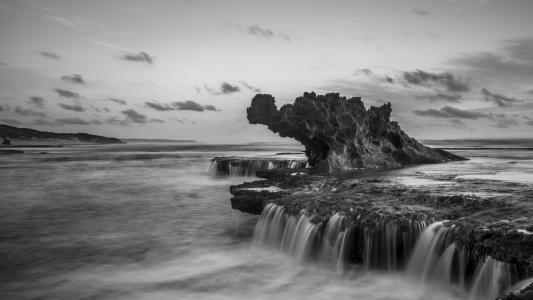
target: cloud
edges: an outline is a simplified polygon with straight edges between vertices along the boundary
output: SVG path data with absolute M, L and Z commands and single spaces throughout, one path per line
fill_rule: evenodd
M 147 117 L 148 116 L 143 115 L 132 109 L 130 109 L 122 111 L 122 114 L 124 114 L 128 120 L 133 122 L 136 123 L 146 123 L 149 121 Z
M 5 124 L 15 125 L 19 125 L 21 124 L 18 120 L 12 119 L 0 119 L 0 123 L 1 122 Z
M 229 84 L 228 82 L 223 82 L 221 85 L 221 93 L 224 94 L 229 94 L 237 92 L 240 92 L 240 88 L 238 86 Z
M 79 94 L 68 90 L 58 89 L 57 88 L 53 90 L 61 97 L 70 98 L 79 98 L 80 96 Z
M 450 102 L 456 102 L 454 103 L 460 102 L 461 99 L 462 101 L 462 95 L 457 93 L 445 93 L 437 91 L 434 94 L 422 95 L 415 96 L 416 99 L 420 99 L 424 100 L 435 101 L 442 100 Z
M 503 117 L 495 120 L 495 123 L 490 126 L 492 126 L 498 128 L 510 128 L 508 127 L 519 125 L 519 124 L 516 120 L 512 118 L 507 118 Z
M 246 82 L 245 81 L 241 81 L 241 82 L 245 87 L 251 91 L 256 93 L 260 93 L 261 91 L 260 89 L 250 85 Z
M 123 55 L 119 57 L 124 60 L 138 62 L 144 62 L 149 64 L 153 64 L 153 57 L 148 54 L 145 52 L 140 52 L 138 53 L 129 53 L 123 54 Z
M 56 123 L 56 122 L 44 119 L 37 119 L 32 122 L 33 125 L 51 126 L 56 126 L 61 124 Z
M 507 80 L 511 77 L 526 77 L 529 81 L 533 76 L 533 38 L 524 38 L 520 39 L 514 39 L 506 41 L 502 47 L 496 51 L 472 53 L 463 55 L 450 61 L 453 64 L 477 74 L 490 77 L 503 78 Z
M 145 104 L 146 106 L 156 110 L 159 111 L 167 111 L 174 110 L 176 109 L 167 104 L 162 104 L 154 102 L 145 102 Z
M 533 120 L 528 120 L 530 121 L 526 121 L 525 124 L 531 126 L 533 126 Z
M 286 34 L 281 33 L 277 33 L 272 30 L 271 29 L 254 24 L 246 27 L 236 26 L 237 29 L 243 33 L 259 37 L 266 39 L 279 38 L 288 42 L 290 42 L 291 38 Z
M 61 77 L 62 80 L 65 81 L 73 83 L 82 84 L 86 83 L 80 74 L 72 74 L 70 75 L 66 75 Z
M 171 104 L 175 107 L 176 107 L 177 110 L 186 110 L 202 112 L 206 110 L 206 108 L 202 105 L 194 101 L 188 100 L 187 101 L 181 102 L 182 101 L 174 102 Z
M 492 118 L 491 115 L 479 112 L 475 112 L 466 110 L 463 110 L 448 106 L 446 106 L 438 110 L 434 109 L 420 110 L 416 110 L 412 112 L 415 114 L 421 116 L 441 118 L 448 118 L 469 119 Z
M 71 104 L 57 103 L 59 104 L 57 105 L 66 110 L 76 111 L 77 112 L 82 112 L 86 110 L 79 104 L 69 105 Z
M 94 124 L 94 122 L 86 120 L 79 118 L 62 118 L 58 119 L 55 119 L 55 121 L 62 124 L 77 125 L 87 125 Z
M 492 92 L 485 88 L 484 87 L 481 91 L 481 92 L 483 96 L 483 100 L 494 103 L 499 107 L 508 107 L 512 106 L 517 103 L 521 102 L 523 101 L 512 97 L 509 97 L 498 93 Z
M 52 52 L 46 51 L 39 51 L 38 53 L 42 56 L 50 59 L 59 60 L 60 58 L 61 57 L 57 54 Z
M 45 105 L 43 104 L 47 101 L 44 98 L 36 96 L 33 96 L 29 98 L 31 103 L 37 107 L 43 109 Z
M 470 91 L 470 87 L 469 83 L 465 80 L 454 75 L 448 72 L 440 73 L 432 73 L 424 71 L 418 69 L 418 70 L 411 72 L 403 71 L 403 78 L 407 84 L 427 87 L 431 87 L 437 85 L 445 88 L 449 92 L 466 92 Z
M 418 8 L 414 7 L 412 11 L 416 14 L 420 16 L 426 16 L 430 14 L 429 12 Z
M 46 117 L 45 113 L 41 112 L 38 112 L 31 109 L 25 109 L 18 106 L 17 106 L 14 111 L 15 113 L 20 115 L 23 116 L 33 116 L 42 117 Z
M 124 100 L 116 98 L 106 98 L 105 100 L 109 101 L 122 105 L 127 105 L 127 102 Z
M 364 74 L 365 75 L 371 79 L 378 82 L 382 82 L 392 84 L 394 84 L 394 79 L 391 77 L 387 75 L 383 76 L 375 74 L 373 71 L 367 68 L 365 68 L 356 72 L 354 75 Z
M 10 109 L 7 105 L 3 104 L 4 105 L 0 105 L 0 112 L 5 111 L 9 111 Z
M 210 111 L 217 111 L 217 108 L 215 106 L 211 105 L 206 105 L 204 106 L 205 110 Z

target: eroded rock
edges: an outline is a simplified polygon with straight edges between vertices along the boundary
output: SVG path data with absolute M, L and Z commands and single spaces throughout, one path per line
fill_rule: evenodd
M 384 105 L 380 107 L 370 107 L 367 111 L 360 97 L 349 98 L 341 97 L 337 92 L 324 95 L 317 95 L 312 92 L 297 98 L 294 103 L 285 105 L 278 110 L 273 96 L 266 94 L 258 94 L 252 100 L 251 106 L 247 110 L 247 116 L 250 123 L 267 125 L 269 129 L 283 137 L 291 137 L 301 142 L 305 147 L 309 164 L 322 170 L 337 171 L 348 171 L 362 168 L 369 169 L 393 168 L 408 164 L 437 163 L 466 159 L 445 151 L 427 147 L 407 135 L 400 127 L 397 122 L 389 120 L 392 109 L 390 103 Z

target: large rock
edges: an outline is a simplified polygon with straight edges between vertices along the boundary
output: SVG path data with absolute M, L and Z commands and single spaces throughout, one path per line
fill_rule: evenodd
M 390 102 L 380 107 L 371 107 L 367 111 L 360 97 L 356 97 L 348 99 L 336 93 L 317 95 L 312 92 L 297 98 L 294 103 L 285 105 L 278 110 L 273 96 L 266 94 L 258 94 L 252 100 L 251 106 L 247 110 L 247 116 L 250 123 L 267 125 L 269 129 L 283 137 L 290 137 L 299 141 L 305 146 L 309 164 L 322 170 L 337 171 L 347 171 L 363 168 L 367 169 L 390 168 L 400 167 L 405 164 L 436 163 L 465 159 L 444 151 L 427 147 L 407 135 L 395 121 L 390 121 L 391 109 Z

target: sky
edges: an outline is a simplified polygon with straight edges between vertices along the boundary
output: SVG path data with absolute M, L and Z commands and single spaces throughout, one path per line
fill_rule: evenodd
M 289 1 L 115 0 L 68 1 L 50 0 L 0 0 L 0 123 L 55 132 L 82 132 L 122 138 L 185 139 L 219 143 L 283 141 L 264 126 L 247 124 L 246 109 L 255 93 L 273 94 L 279 107 L 310 91 L 320 94 L 334 92 L 350 98 L 360 96 L 367 107 L 391 102 L 393 110 L 392 116 L 408 134 L 418 139 L 533 138 L 533 0 L 446 0 Z

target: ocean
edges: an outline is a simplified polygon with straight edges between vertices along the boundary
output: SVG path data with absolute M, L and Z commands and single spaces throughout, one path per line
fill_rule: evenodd
M 316 263 L 302 262 L 278 250 L 254 245 L 254 229 L 259 217 L 231 210 L 229 186 L 256 179 L 252 176 L 214 176 L 208 172 L 210 160 L 218 156 L 250 156 L 303 151 L 302 146 L 274 144 L 222 145 L 135 142 L 122 145 L 79 145 L 60 148 L 26 148 L 24 154 L 0 156 L 0 299 L 325 299 L 426 300 L 465 299 L 469 296 L 459 289 L 430 283 L 422 284 L 401 272 L 365 271 L 356 267 L 344 273 Z M 464 156 L 471 160 L 444 164 L 411 166 L 398 170 L 384 172 L 384 176 L 407 186 L 421 186 L 440 193 L 462 193 L 461 183 L 468 181 L 491 182 L 478 189 L 466 192 L 482 197 L 508 193 L 516 201 L 528 201 L 512 195 L 533 189 L 533 149 L 521 143 L 501 146 L 484 143 L 480 145 L 450 144 L 451 152 Z

